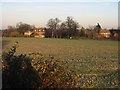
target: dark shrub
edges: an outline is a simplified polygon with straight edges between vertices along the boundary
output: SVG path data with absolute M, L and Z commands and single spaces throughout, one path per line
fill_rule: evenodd
M 3 86 L 1 87 L 6 88 L 34 88 L 38 89 L 41 84 L 39 75 L 37 71 L 32 67 L 31 60 L 28 56 L 22 54 L 17 56 L 18 55 L 15 55 L 16 50 L 16 46 L 13 46 L 9 52 L 5 53 L 4 52 L 2 56 L 3 64 L 2 71 L 3 69 L 2 76 L 2 84 Z

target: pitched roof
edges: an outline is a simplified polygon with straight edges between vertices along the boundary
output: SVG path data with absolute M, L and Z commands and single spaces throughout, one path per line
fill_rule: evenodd
M 101 28 L 100 33 L 110 33 L 110 31 L 106 29 L 102 29 Z

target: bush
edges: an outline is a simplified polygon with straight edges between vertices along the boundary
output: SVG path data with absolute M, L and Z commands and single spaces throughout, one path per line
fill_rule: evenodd
M 3 86 L 1 87 L 6 88 L 34 88 L 38 89 L 41 84 L 41 82 L 38 72 L 32 67 L 31 60 L 28 56 L 22 54 L 17 56 L 18 55 L 15 55 L 16 50 L 16 46 L 13 46 L 10 50 L 9 52 L 5 53 L 3 53 L 2 58 L 3 62 L 2 71 L 3 69 L 2 78 L 2 82 L 3 80 L 2 84 Z
M 61 62 L 58 60 L 57 60 L 52 56 L 44 57 L 46 56 L 44 56 L 40 53 L 32 53 L 28 55 L 32 58 L 33 66 L 39 73 L 40 77 L 42 81 L 42 87 L 40 88 L 70 88 L 77 87 L 77 83 L 78 85 L 77 81 L 78 77 L 77 79 L 77 75 L 74 74 L 74 76 L 70 71 L 70 70 L 63 65 L 63 62 Z
M 76 75 L 73 75 L 68 68 L 65 67 L 62 62 L 60 62 L 54 59 L 54 57 L 50 56 L 46 57 L 39 53 L 31 53 L 28 55 L 22 55 L 24 54 L 19 55 L 15 55 L 16 49 L 16 45 L 14 45 L 10 50 L 9 52 L 5 53 L 3 53 L 3 58 L 2 56 L 3 64 L 3 83 L 3 88 L 34 88 L 38 89 L 47 88 L 68 88 L 77 87 L 77 83 L 78 84 Z

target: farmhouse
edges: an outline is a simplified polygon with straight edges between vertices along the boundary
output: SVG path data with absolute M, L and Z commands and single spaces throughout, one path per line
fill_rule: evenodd
M 45 37 L 45 30 L 42 28 L 36 28 L 32 31 L 28 31 L 23 34 L 26 36 L 30 36 L 43 38 Z
M 28 31 L 23 34 L 26 36 L 31 36 L 33 32 L 32 31 Z
M 45 37 L 45 30 L 42 28 L 35 28 L 33 32 L 34 32 L 34 37 L 38 37 L 43 38 Z
M 101 36 L 101 37 L 108 38 L 109 38 L 111 33 L 110 32 L 109 30 L 105 29 L 101 29 L 99 33 Z

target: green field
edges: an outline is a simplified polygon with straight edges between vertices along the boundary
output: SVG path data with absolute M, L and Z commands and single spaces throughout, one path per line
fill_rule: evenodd
M 65 61 L 71 67 L 76 71 L 79 72 L 87 73 L 88 72 L 90 73 L 96 71 L 101 71 L 108 70 L 106 71 L 116 70 L 118 66 L 117 67 L 118 59 L 118 42 L 116 41 L 106 41 L 88 40 L 77 40 L 59 39 L 49 39 L 31 38 L 3 38 L 3 50 L 7 50 L 13 45 L 15 41 L 17 41 L 19 42 L 19 46 L 17 50 L 18 55 L 19 54 L 24 53 L 39 52 L 43 54 L 44 55 L 51 55 L 55 56 L 55 58 Z
M 107 87 L 117 87 L 117 79 L 116 74 L 115 74 L 118 69 L 118 43 L 117 41 L 105 40 L 96 40 L 80 39 L 76 40 L 72 39 L 56 39 L 42 38 L 44 39 L 36 38 L 12 38 L 8 37 L 10 38 L 3 38 L 3 51 L 5 51 L 9 50 L 16 40 L 17 41 L 19 42 L 19 46 L 17 49 L 17 54 L 25 53 L 26 54 L 33 52 L 35 53 L 39 52 L 46 56 L 51 55 L 55 57 L 55 58 L 59 60 L 64 61 L 64 64 L 70 68 L 73 73 L 89 75 L 111 75 L 110 77 L 106 76 L 107 77 L 105 80 L 105 77 L 100 77 L 99 82 L 105 82 L 100 86 Z M 109 84 L 107 80 L 112 80 Z

